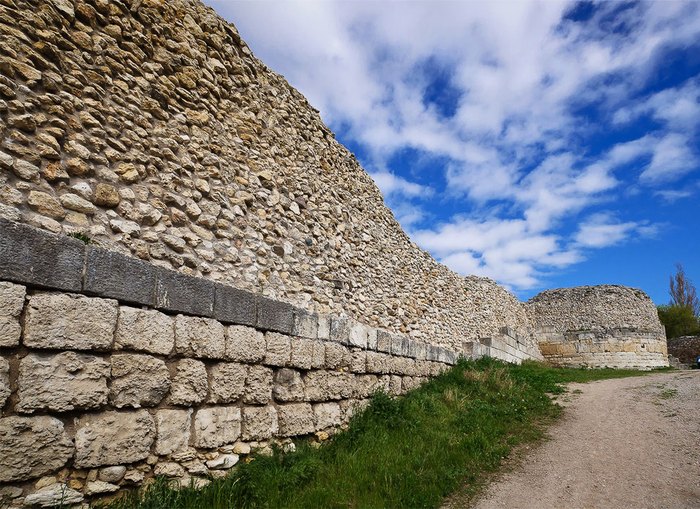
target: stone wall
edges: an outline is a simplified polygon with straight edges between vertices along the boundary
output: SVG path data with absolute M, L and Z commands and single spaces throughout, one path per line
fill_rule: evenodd
M 208 475 L 222 475 L 252 450 L 269 448 L 274 441 L 289 447 L 289 437 L 314 434 L 322 440 L 347 421 L 377 388 L 396 395 L 411 389 L 456 361 L 456 352 L 367 326 L 344 317 L 312 314 L 293 306 L 208 280 L 185 275 L 34 228 L 0 219 L 0 492 L 12 506 L 48 506 L 61 500 L 76 502 L 135 486 L 156 474 L 202 485 Z
M 544 358 L 557 365 L 593 367 L 636 368 L 646 369 L 668 366 L 665 331 L 658 318 L 656 308 L 648 296 L 640 290 L 617 285 L 604 285 L 548 290 L 530 299 L 527 304 L 535 335 Z
M 679 359 L 679 362 L 690 365 L 695 365 L 696 356 L 700 355 L 700 336 L 682 336 L 684 337 L 671 338 L 667 340 L 668 346 L 668 353 L 673 356 Z
M 496 335 L 505 326 L 527 337 L 530 325 L 523 305 L 512 295 L 489 279 L 458 276 L 412 243 L 383 202 L 381 193 L 353 156 L 334 137 L 302 95 L 253 56 L 234 28 L 196 0 L 146 1 L 61 0 L 45 1 L 14 0 L 0 5 L 0 216 L 57 233 L 83 232 L 99 245 L 190 275 L 199 275 L 276 298 L 315 312 L 344 314 L 365 323 L 459 350 L 463 342 Z

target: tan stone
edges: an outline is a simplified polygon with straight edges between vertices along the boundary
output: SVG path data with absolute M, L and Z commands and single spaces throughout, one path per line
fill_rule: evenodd
M 232 403 L 242 396 L 244 390 L 248 367 L 242 364 L 221 362 L 213 365 L 210 369 L 210 393 L 208 401 L 212 403 Z
M 195 415 L 193 428 L 194 432 L 194 443 L 195 447 L 206 448 L 214 448 L 219 447 L 225 444 L 232 444 L 239 438 L 241 430 L 241 410 L 237 407 L 232 407 L 220 406 L 208 408 L 198 410 Z
M 38 191 L 30 191 L 27 200 L 28 205 L 34 210 L 40 214 L 59 220 L 65 217 L 66 213 L 59 200 L 55 197 L 46 193 Z M 17 163 L 15 163 L 16 168 Z
M 155 446 L 155 453 L 159 455 L 167 455 L 186 448 L 189 442 L 192 409 L 180 410 L 161 409 L 156 412 L 155 416 L 157 431 Z
M 182 359 L 176 365 L 176 373 L 172 379 L 171 390 L 169 401 L 171 404 L 188 406 L 193 404 L 200 403 L 207 397 L 208 385 L 208 380 L 206 368 L 202 362 L 191 359 Z
M 133 308 L 125 306 L 120 306 L 117 326 L 115 336 L 115 349 L 129 349 L 157 354 L 170 355 L 174 346 L 174 318 L 158 311 Z
M 328 403 L 322 403 L 313 405 L 314 422 L 316 430 L 321 430 L 341 424 L 341 413 L 339 404 L 334 402 L 330 402 Z
M 155 406 L 159 404 L 168 393 L 170 386 L 170 378 L 168 369 L 164 361 L 148 355 L 126 354 L 116 354 L 111 356 L 111 379 L 109 399 L 111 405 L 117 408 L 128 406 L 136 408 Z
M 25 287 L 7 282 L 0 282 L 0 347 L 10 347 L 19 345 L 21 330 L 19 321 L 19 317 L 23 309 L 26 291 Z
M 63 424 L 60 420 L 49 416 L 29 417 L 11 417 L 0 418 L 0 482 L 22 481 L 38 477 L 57 470 L 63 467 L 73 455 L 74 449 L 72 442 L 65 432 Z
M 225 355 L 225 345 L 224 326 L 216 320 L 207 318 L 178 315 L 175 320 L 175 351 L 180 354 L 193 356 L 199 358 L 206 358 L 223 359 Z
M 155 438 L 155 425 L 153 417 L 145 410 L 121 412 L 112 411 L 80 417 L 76 422 L 75 446 L 76 448 L 75 467 L 85 468 L 132 463 L 146 458 L 149 454 L 151 446 Z
M 38 410 L 48 410 L 58 412 L 63 412 L 78 409 L 88 409 L 97 408 L 107 403 L 109 370 L 109 363 L 98 357 L 68 351 L 56 354 L 38 353 L 30 353 L 21 360 L 19 370 L 17 411 L 24 413 L 31 413 Z
M 27 307 L 24 335 L 24 344 L 29 347 L 36 348 L 92 350 L 111 350 L 113 339 L 113 332 L 116 326 L 118 307 L 116 301 L 98 298 L 90 298 L 78 295 L 70 294 L 41 293 L 30 297 Z
M 266 345 L 263 333 L 258 331 L 253 328 L 244 326 L 230 326 L 226 328 L 226 359 L 242 362 L 255 363 L 262 361 L 264 357 Z
M 273 377 L 273 370 L 262 366 L 249 366 L 243 400 L 245 403 L 260 404 L 267 404 L 270 400 L 272 395 Z
M 91 215 L 95 213 L 97 209 L 92 203 L 77 195 L 73 194 L 65 194 L 60 197 L 60 201 L 63 207 L 67 209 Z
M 275 370 L 273 382 L 273 395 L 276 401 L 283 402 L 302 401 L 304 398 L 304 384 L 300 373 L 296 370 L 285 368 Z
M 243 440 L 266 440 L 277 434 L 278 428 L 277 412 L 275 408 L 271 406 L 266 406 L 262 407 L 244 407 L 242 413 L 243 423 L 241 436 Z
M 289 364 L 290 366 L 306 370 L 311 369 L 313 361 L 313 353 L 314 343 L 312 340 L 299 338 L 291 338 L 291 359 Z
M 267 365 L 278 366 L 285 366 L 289 365 L 291 357 L 291 338 L 285 335 L 273 332 L 268 332 L 265 334 L 266 346 L 266 351 L 263 363 Z
M 3 357 L 0 357 L 0 415 L 5 404 L 11 393 L 9 371 L 9 364 L 8 360 Z
M 353 393 L 352 376 L 346 373 L 323 371 L 319 371 L 308 372 L 304 380 L 305 386 L 305 394 L 308 401 L 318 402 L 323 401 L 345 399 L 351 397 Z
M 311 433 L 315 430 L 314 416 L 312 406 L 307 403 L 290 403 L 292 404 L 281 405 L 277 407 L 277 413 L 279 430 L 279 434 L 283 436 L 292 436 L 303 435 Z
M 75 490 L 64 484 L 55 484 L 43 488 L 25 497 L 24 502 L 24 507 L 34 507 L 51 508 L 60 506 L 65 507 L 69 507 L 75 504 L 78 504 L 84 500 L 83 494 Z
M 96 205 L 111 208 L 116 207 L 120 202 L 120 197 L 117 188 L 111 185 L 103 183 L 98 183 L 95 188 L 93 199 L 93 201 Z

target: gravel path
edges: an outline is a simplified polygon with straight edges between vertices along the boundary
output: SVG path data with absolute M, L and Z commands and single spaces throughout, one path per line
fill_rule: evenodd
M 666 508 L 671 509 L 700 508 L 700 370 L 653 374 L 648 376 L 570 385 L 564 417 L 549 431 L 550 439 L 530 452 L 514 470 L 495 480 L 473 504 L 476 509 L 506 508 L 511 509 L 589 509 Z

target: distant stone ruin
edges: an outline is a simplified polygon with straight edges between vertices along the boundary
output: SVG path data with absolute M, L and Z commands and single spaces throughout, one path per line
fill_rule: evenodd
M 570 365 L 654 367 L 665 364 L 665 337 L 649 299 L 641 291 L 617 287 L 549 291 L 524 304 L 490 279 L 455 274 L 418 247 L 404 234 L 369 175 L 335 138 L 303 96 L 253 56 L 235 28 L 196 0 L 13 0 L 0 2 L 0 465 L 0 495 L 12 506 L 50 506 L 62 498 L 69 505 L 134 486 L 155 475 L 202 483 L 234 466 L 241 456 L 295 436 L 332 434 L 377 389 L 400 395 L 454 364 L 458 357 L 493 356 L 513 363 L 532 358 Z

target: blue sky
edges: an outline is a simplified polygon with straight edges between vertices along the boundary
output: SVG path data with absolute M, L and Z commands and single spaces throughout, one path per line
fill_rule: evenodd
M 459 1 L 210 1 L 206 2 L 236 26 L 257 57 L 299 89 L 372 176 L 403 227 L 418 244 L 458 273 L 491 276 L 524 300 L 546 288 L 609 283 L 643 288 L 657 304 L 668 302 L 668 278 L 678 261 L 698 286 L 700 278 L 700 2 Z

